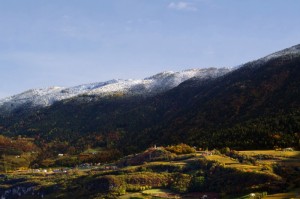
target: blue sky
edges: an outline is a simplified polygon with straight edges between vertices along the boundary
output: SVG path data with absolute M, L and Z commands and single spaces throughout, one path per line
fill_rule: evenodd
M 0 0 L 0 97 L 4 97 L 24 91 L 31 88 L 41 88 L 51 86 L 70 86 L 113 79 L 143 78 L 167 70 L 178 71 L 191 68 L 218 67 L 235 66 L 271 53 L 300 43 L 300 0 L 145 0 Z

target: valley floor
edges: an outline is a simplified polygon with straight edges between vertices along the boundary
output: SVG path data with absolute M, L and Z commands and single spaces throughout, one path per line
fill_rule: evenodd
M 0 198 L 96 198 L 192 198 L 271 198 L 299 198 L 300 188 L 300 151 L 281 151 L 269 150 L 267 151 L 231 151 L 226 154 L 222 154 L 216 151 L 198 151 L 194 153 L 182 155 L 178 155 L 172 159 L 166 159 L 149 161 L 145 161 L 140 164 L 124 166 L 124 160 L 114 164 L 98 165 L 94 165 L 84 168 L 77 167 L 71 168 L 43 168 L 36 170 L 21 170 L 4 173 L 0 175 Z M 136 156 L 132 156 L 125 158 L 125 163 L 137 161 L 133 159 L 149 152 L 145 152 Z

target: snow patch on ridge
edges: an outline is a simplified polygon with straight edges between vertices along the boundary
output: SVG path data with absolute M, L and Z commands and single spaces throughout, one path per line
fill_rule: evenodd
M 300 44 L 299 44 L 283 50 L 276 52 L 264 57 L 250 62 L 239 66 L 236 68 L 239 68 L 246 65 L 250 65 L 252 67 L 258 67 L 268 62 L 277 58 L 282 58 L 280 57 L 287 59 L 287 60 L 292 59 L 295 57 L 300 56 Z
M 31 89 L 20 94 L 5 98 L 0 100 L 0 112 L 11 111 L 21 107 L 49 106 L 58 101 L 82 95 L 89 96 L 95 95 L 100 97 L 117 94 L 124 96 L 134 96 L 138 95 L 145 96 L 149 96 L 169 90 L 177 86 L 181 83 L 191 78 L 206 79 L 211 78 L 215 78 L 242 67 L 258 67 L 269 61 L 277 58 L 290 59 L 300 55 L 300 44 L 269 55 L 265 57 L 239 66 L 232 68 L 217 68 L 195 69 L 186 70 L 179 72 L 168 71 L 160 73 L 144 79 L 136 80 L 130 79 L 126 80 L 116 79 L 108 81 L 81 85 L 69 88 L 57 87 L 51 87 L 43 89 Z
M 299 55 L 300 53 L 300 45 L 295 45 L 297 46 L 293 46 L 289 48 L 287 48 L 281 51 L 276 52 L 265 57 L 261 59 L 262 61 L 266 62 L 279 57 L 286 56 L 294 57 L 295 55 Z
M 144 79 L 136 80 L 131 79 L 125 80 L 110 80 L 110 81 L 86 84 L 68 88 L 60 87 L 51 87 L 43 89 L 32 89 L 16 95 L 0 100 L 0 110 L 5 111 L 10 111 L 25 105 L 32 107 L 43 106 L 51 106 L 54 102 L 82 95 L 90 95 L 105 96 L 117 93 L 127 96 L 133 96 L 137 95 L 148 96 L 163 92 L 173 88 L 177 86 L 181 83 L 191 78 L 199 78 L 201 79 L 218 77 L 232 70 L 228 68 L 208 68 L 206 69 L 192 69 L 179 72 L 168 71 L 160 73 Z

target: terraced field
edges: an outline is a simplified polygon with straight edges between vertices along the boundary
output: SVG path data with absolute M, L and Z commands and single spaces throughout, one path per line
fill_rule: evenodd
M 177 155 L 171 160 L 167 159 L 158 161 L 147 161 L 135 165 L 117 166 L 114 168 L 106 170 L 97 167 L 84 170 L 76 168 L 70 169 L 65 173 L 57 174 L 53 172 L 42 173 L 17 172 L 7 173 L 3 178 L 1 188 L 6 189 L 31 189 L 37 191 L 31 191 L 30 194 L 44 194 L 44 198 L 55 198 L 58 196 L 65 198 L 73 198 L 77 196 L 88 198 L 114 197 L 106 194 L 111 192 L 120 198 L 126 199 L 143 198 L 148 199 L 171 198 L 196 199 L 208 196 L 211 198 L 231 198 L 243 199 L 252 198 L 251 193 L 259 195 L 264 194 L 264 198 L 276 199 L 283 198 L 297 198 L 300 192 L 299 186 L 300 178 L 300 158 L 298 151 L 289 152 L 273 151 L 241 151 L 235 153 L 236 156 L 225 155 L 218 152 L 198 152 L 187 155 Z M 239 192 L 242 193 L 238 196 L 234 195 Z M 141 157 L 139 156 L 133 156 L 129 158 Z M 144 156 L 148 157 L 149 151 Z M 161 157 L 166 157 L 164 152 Z

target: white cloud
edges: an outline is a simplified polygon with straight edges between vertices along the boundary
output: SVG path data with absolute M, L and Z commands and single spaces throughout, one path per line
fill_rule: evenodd
M 196 6 L 193 4 L 188 2 L 184 2 L 183 1 L 179 2 L 171 2 L 168 6 L 169 9 L 181 10 L 192 11 L 196 11 L 198 10 Z

